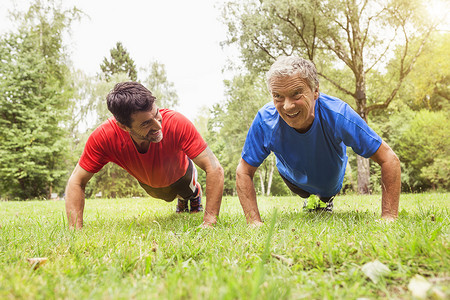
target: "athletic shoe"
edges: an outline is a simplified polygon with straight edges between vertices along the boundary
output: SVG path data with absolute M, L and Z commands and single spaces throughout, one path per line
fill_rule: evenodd
M 307 212 L 319 211 L 323 211 L 332 212 L 333 210 L 333 200 L 326 202 L 321 201 L 319 197 L 315 195 L 310 195 L 310 197 L 304 201 L 304 203 L 303 210 Z
M 203 207 L 201 201 L 201 196 L 198 196 L 198 197 L 191 199 L 190 200 L 190 213 L 196 213 L 201 212 L 203 211 Z
M 196 213 L 201 212 L 203 211 L 203 207 L 201 202 L 202 196 L 202 192 L 201 187 L 199 183 L 197 183 L 197 191 L 196 195 L 198 195 L 194 198 L 190 199 L 190 213 Z
M 182 213 L 189 212 L 188 201 L 189 200 L 178 199 L 178 202 L 176 208 L 176 213 Z

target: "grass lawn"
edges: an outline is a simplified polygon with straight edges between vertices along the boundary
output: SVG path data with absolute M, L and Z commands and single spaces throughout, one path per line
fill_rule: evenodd
M 432 287 L 433 297 L 450 299 L 450 251 L 449 224 L 450 194 L 406 194 L 401 196 L 399 219 L 393 223 L 380 222 L 380 196 L 338 196 L 335 201 L 335 213 L 305 213 L 301 211 L 302 201 L 296 197 L 268 197 L 259 199 L 259 206 L 265 226 L 254 230 L 247 227 L 238 199 L 234 197 L 224 197 L 219 222 L 214 229 L 199 229 L 203 215 L 174 214 L 175 204 L 149 198 L 134 199 L 86 200 L 84 227 L 81 231 L 68 231 L 63 201 L 0 202 L 0 299 L 257 299 L 409 299 L 413 297 L 408 285 L 416 274 L 423 276 Z M 376 259 L 391 270 L 375 283 L 364 274 L 362 266 Z M 34 270 L 25 259 L 34 257 L 48 257 L 47 263 Z

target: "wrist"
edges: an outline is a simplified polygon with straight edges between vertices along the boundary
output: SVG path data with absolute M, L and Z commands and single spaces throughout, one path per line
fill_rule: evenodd
M 382 214 L 381 218 L 382 216 L 382 220 L 383 219 L 387 221 L 395 221 L 396 218 L 397 220 L 397 215 L 389 214 Z
M 217 216 L 210 213 L 208 213 L 205 209 L 205 212 L 203 220 L 203 224 L 206 225 L 212 225 L 216 224 L 217 220 Z

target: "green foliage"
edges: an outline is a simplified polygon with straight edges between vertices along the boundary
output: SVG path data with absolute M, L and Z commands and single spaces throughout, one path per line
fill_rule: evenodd
M 426 110 L 414 111 L 410 109 L 405 105 L 397 112 L 392 112 L 389 118 L 378 124 L 379 131 L 383 133 L 382 137 L 391 147 L 399 157 L 402 167 L 402 189 L 407 192 L 416 191 L 414 192 L 430 189 L 440 189 L 449 190 L 449 165 L 448 158 L 450 154 L 450 145 L 448 137 L 450 136 L 450 130 L 448 125 L 449 111 L 440 111 L 436 112 Z
M 156 61 L 149 64 L 149 70 L 144 69 L 148 74 L 144 80 L 143 83 L 152 93 L 156 98 L 158 107 L 162 108 L 166 108 L 175 109 L 178 105 L 179 98 L 175 89 L 173 82 L 168 81 L 167 74 L 164 63 L 163 64 Z
M 103 62 L 100 66 L 104 76 L 108 82 L 110 80 L 112 75 L 120 73 L 126 73 L 131 81 L 137 81 L 137 72 L 136 67 L 134 61 L 130 56 L 128 52 L 124 47 L 121 42 L 117 42 L 115 48 L 110 49 L 110 57 L 109 61 L 105 56 Z
M 449 190 L 450 184 L 449 171 L 450 167 L 448 159 L 450 156 L 450 144 L 449 140 L 450 134 L 450 129 L 448 122 L 450 115 L 448 112 L 433 112 L 422 110 L 415 114 L 411 122 L 402 134 L 398 151 L 407 168 L 411 170 L 409 173 L 413 180 L 409 183 L 411 187 L 425 189 L 431 187 L 434 189 L 441 188 Z
M 406 95 L 400 99 L 410 100 L 406 103 L 414 110 L 427 109 L 435 111 L 450 111 L 450 54 L 448 50 L 450 47 L 450 33 L 434 34 L 431 43 L 424 48 L 424 53 L 418 59 L 415 67 L 405 81 L 405 84 L 401 92 Z
M 71 117 L 69 125 L 70 130 L 74 136 L 80 135 L 87 130 L 92 130 L 112 116 L 107 108 L 106 101 L 106 96 L 116 83 L 130 80 L 129 79 L 128 75 L 124 73 L 112 74 L 108 81 L 97 76 L 89 76 L 79 70 L 77 70 L 72 72 L 71 82 L 74 93 L 70 102 L 70 113 Z
M 1 176 L 0 191 L 4 197 L 21 199 L 49 197 L 53 190 L 60 191 L 66 171 L 65 166 L 68 149 L 67 132 L 63 125 L 69 117 L 67 113 L 68 103 L 72 92 L 68 84 L 69 75 L 62 43 L 63 34 L 69 27 L 71 22 L 78 18 L 80 12 L 76 9 L 64 10 L 51 1 L 47 2 L 35 1 L 26 14 L 16 12 L 16 20 L 21 22 L 17 32 L 8 33 L 0 38 L 0 178 Z
M 314 61 L 321 76 L 343 93 L 361 106 L 368 99 L 357 93 L 366 93 L 365 84 L 365 75 L 371 71 L 382 69 L 386 61 L 385 57 L 396 49 L 404 51 L 403 65 L 397 69 L 397 79 L 400 83 L 407 74 L 409 65 L 414 62 L 420 43 L 408 45 L 408 41 L 422 36 L 425 41 L 429 33 L 434 30 L 435 24 L 428 22 L 423 1 L 388 1 L 381 0 L 365 2 L 349 1 L 345 2 L 337 1 L 320 2 L 312 0 L 294 0 L 258 1 L 228 1 L 223 8 L 223 21 L 228 27 L 228 39 L 224 43 L 238 45 L 243 62 L 248 70 L 258 73 L 265 73 L 274 59 L 282 55 L 298 55 Z M 375 102 L 381 102 L 378 97 Z M 396 87 L 392 86 L 391 91 Z
M 380 195 L 366 196 L 338 196 L 335 201 L 335 212 L 331 214 L 302 212 L 298 197 L 260 197 L 259 206 L 265 225 L 257 230 L 247 227 L 237 196 L 224 199 L 219 221 L 214 230 L 197 228 L 203 219 L 201 214 L 175 214 L 175 204 L 151 198 L 98 200 L 86 200 L 84 229 L 80 231 L 67 230 L 63 201 L 0 202 L 0 299 L 245 299 L 362 299 L 413 299 L 407 285 L 416 274 L 424 276 L 432 286 L 443 294 L 440 299 L 448 299 L 450 295 L 448 272 L 450 263 L 449 240 L 450 216 L 449 212 L 450 194 L 404 194 L 400 202 L 400 218 L 392 224 L 380 221 Z M 390 268 L 390 273 L 375 284 L 363 274 L 362 265 L 377 260 Z M 48 262 L 34 271 L 25 259 L 34 257 L 48 257 Z

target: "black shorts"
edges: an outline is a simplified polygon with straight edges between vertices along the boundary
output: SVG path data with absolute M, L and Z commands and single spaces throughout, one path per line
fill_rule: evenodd
M 292 192 L 298 195 L 302 198 L 307 198 L 312 194 L 300 188 L 295 185 L 288 180 L 279 173 L 281 177 L 288 187 Z M 335 196 L 336 195 L 329 197 L 323 197 L 319 195 L 317 195 L 320 199 L 321 201 L 326 202 L 332 201 Z
M 152 187 L 140 182 L 139 183 L 141 186 L 150 196 L 170 202 L 177 198 L 185 199 L 189 199 L 198 194 L 199 190 L 197 187 L 197 171 L 190 159 L 189 160 L 189 164 L 187 170 L 184 176 L 183 176 L 174 183 L 167 187 L 157 188 Z

